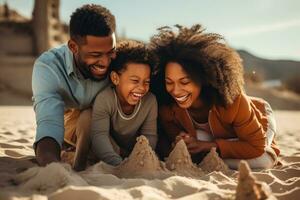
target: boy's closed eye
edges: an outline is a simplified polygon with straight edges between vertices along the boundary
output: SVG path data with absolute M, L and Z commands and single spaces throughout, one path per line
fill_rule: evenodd
M 134 83 L 139 83 L 139 80 L 137 79 L 129 79 Z

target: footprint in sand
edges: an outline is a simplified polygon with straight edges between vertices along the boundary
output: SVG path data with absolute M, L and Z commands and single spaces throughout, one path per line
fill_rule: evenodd
M 23 157 L 24 155 L 17 152 L 18 151 L 8 150 L 4 150 L 4 152 L 7 156 L 14 157 Z
M 14 142 L 23 143 L 28 143 L 30 142 L 26 139 L 16 139 L 18 140 L 13 140 Z
M 0 143 L 0 147 L 3 148 L 9 148 L 20 149 L 24 149 L 24 147 L 19 145 L 14 145 L 8 144 Z

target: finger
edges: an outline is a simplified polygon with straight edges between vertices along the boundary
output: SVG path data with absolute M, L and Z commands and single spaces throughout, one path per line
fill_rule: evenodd
M 197 143 L 191 142 L 189 143 L 187 143 L 187 148 L 189 149 L 193 149 L 198 147 Z
M 179 133 L 179 136 L 183 137 L 183 136 L 187 135 L 187 133 L 182 131 L 182 132 Z
M 177 136 L 175 139 L 175 141 L 176 143 L 180 141 L 182 138 L 183 137 Z
M 188 136 L 189 137 L 185 137 L 184 140 L 186 143 L 195 143 L 196 142 L 195 138 Z

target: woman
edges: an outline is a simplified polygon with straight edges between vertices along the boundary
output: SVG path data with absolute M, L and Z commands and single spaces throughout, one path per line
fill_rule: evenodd
M 215 146 L 219 154 L 230 167 L 236 169 L 241 158 L 247 160 L 251 168 L 271 168 L 276 162 L 279 150 L 274 141 L 275 129 L 275 123 L 271 108 L 264 100 L 247 96 L 243 90 L 243 69 L 239 55 L 222 41 L 222 36 L 205 32 L 201 25 L 195 25 L 189 28 L 177 25 L 178 34 L 168 27 L 159 28 L 159 33 L 152 37 L 150 46 L 160 58 L 159 71 L 151 88 L 158 98 L 159 106 L 159 121 L 162 128 L 158 145 L 158 152 L 163 156 L 167 156 L 170 150 L 170 145 L 183 138 L 192 156 L 194 161 Z

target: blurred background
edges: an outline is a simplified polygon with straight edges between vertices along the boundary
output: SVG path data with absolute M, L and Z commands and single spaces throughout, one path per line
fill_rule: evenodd
M 117 23 L 117 34 L 119 38 L 126 38 L 142 40 L 148 42 L 150 37 L 156 33 L 156 29 L 162 26 L 172 26 L 176 24 L 190 26 L 196 23 L 202 24 L 208 32 L 214 32 L 223 35 L 230 46 L 236 49 L 242 58 L 245 69 L 246 90 L 248 94 L 266 99 L 275 110 L 300 110 L 300 11 L 300 0 L 229 0 L 225 1 L 217 0 L 166 0 L 162 1 L 156 0 L 147 1 L 137 0 L 115 1 L 67 0 L 0 0 L 0 105 L 32 105 L 31 98 L 31 74 L 34 61 L 43 51 L 68 41 L 68 24 L 70 16 L 76 8 L 88 3 L 94 3 L 102 5 L 109 9 L 116 17 Z

